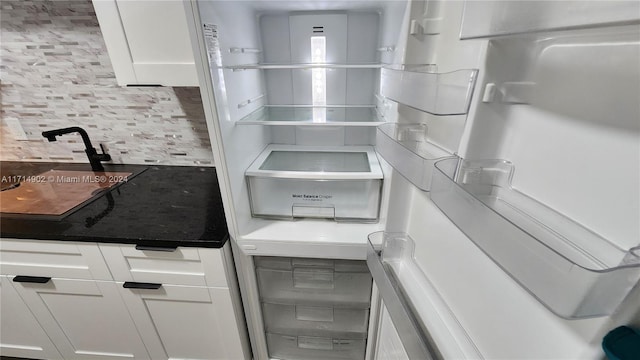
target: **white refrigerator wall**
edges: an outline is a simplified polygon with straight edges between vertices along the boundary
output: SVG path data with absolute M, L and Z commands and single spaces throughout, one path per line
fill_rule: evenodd
M 354 11 L 298 12 L 274 14 L 268 13 L 260 16 L 261 37 L 264 49 L 263 63 L 310 63 L 311 51 L 309 37 L 313 35 L 326 37 L 328 63 L 373 63 L 378 62 L 379 12 L 370 10 Z M 286 126 L 279 126 L 272 129 L 271 143 L 283 144 L 340 146 L 347 145 L 374 145 L 374 129 L 367 127 L 358 127 L 352 128 L 340 126 L 318 128 Z M 375 105 L 375 93 L 379 71 L 375 69 L 326 69 L 326 105 Z M 300 105 L 308 105 L 312 103 L 310 69 L 292 70 L 266 70 L 265 79 L 269 104 Z M 316 34 L 310 33 L 314 26 L 323 28 L 323 32 Z
M 223 147 L 224 164 L 225 172 L 228 177 L 233 203 L 233 216 L 237 223 L 238 229 L 244 228 L 251 217 L 247 187 L 243 173 L 270 141 L 269 128 L 260 126 L 235 126 L 238 120 L 260 107 L 265 102 L 263 98 L 243 106 L 249 100 L 258 98 L 265 93 L 261 71 L 240 71 L 218 68 L 211 64 L 211 76 L 214 87 L 220 136 Z M 214 1 L 199 1 L 198 5 L 202 24 L 217 25 L 221 66 L 256 63 L 259 59 L 259 53 L 230 53 L 230 47 L 262 49 L 256 14 L 250 2 Z M 235 238 L 239 235 L 231 233 Z

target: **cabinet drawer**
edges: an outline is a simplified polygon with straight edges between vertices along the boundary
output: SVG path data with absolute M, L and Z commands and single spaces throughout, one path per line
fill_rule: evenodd
M 263 314 L 266 331 L 272 333 L 309 336 L 332 337 L 346 339 L 363 339 L 367 338 L 369 311 L 365 309 L 345 309 L 330 307 L 325 307 L 298 305 L 291 305 L 263 303 Z
M 344 308 L 369 308 L 372 280 L 370 273 L 346 272 L 338 272 L 331 269 L 319 268 L 295 268 L 291 270 L 280 270 L 260 268 L 256 268 L 261 300 L 265 302 L 288 304 L 315 305 L 321 306 L 326 305 Z
M 112 280 L 112 278 L 96 243 L 83 243 L 56 241 L 19 239 L 1 239 L 0 244 L 0 273 L 4 275 L 20 275 L 78 279 Z
M 297 360 L 301 359 L 310 360 L 345 359 L 364 359 L 366 342 L 363 340 L 351 340 L 330 338 L 299 336 L 291 336 L 267 333 L 267 344 L 270 357 L 286 360 Z
M 100 249 L 115 280 L 183 285 L 218 287 L 228 287 L 225 270 L 225 255 L 223 249 L 178 247 L 174 249 L 150 248 L 137 247 L 134 245 L 100 244 Z

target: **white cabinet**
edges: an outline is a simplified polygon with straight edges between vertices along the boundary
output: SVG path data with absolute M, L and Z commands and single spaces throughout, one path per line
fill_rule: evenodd
M 45 359 L 174 359 L 178 358 L 199 359 L 249 359 L 250 355 L 247 335 L 237 290 L 229 280 L 235 278 L 229 245 L 221 249 L 189 248 L 163 248 L 116 244 L 82 243 L 20 239 L 2 239 L 0 243 L 0 271 L 2 275 L 0 351 L 2 355 Z
M 140 289 L 119 287 L 123 298 L 148 349 L 152 359 L 242 359 L 247 358 L 242 346 L 239 325 L 234 313 L 230 289 L 164 285 L 157 289 Z
M 133 85 L 198 86 L 197 76 L 184 7 L 182 0 L 93 0 L 94 7 L 118 83 L 120 86 Z
M 215 287 L 229 287 L 226 276 L 224 252 L 220 249 L 179 247 L 175 248 L 157 248 L 132 245 L 110 244 L 99 244 L 100 249 L 115 280 L 120 281 L 128 281 Z
M 112 280 L 110 272 L 96 243 L 62 242 L 22 239 L 1 239 L 0 250 L 0 274 L 7 275 L 46 276 L 50 277 L 63 278 L 106 280 Z
M 29 309 L 11 284 L 11 277 L 4 276 L 0 276 L 0 355 L 4 356 L 41 359 L 60 359 L 61 357 L 56 348 Z
M 230 256 L 229 245 L 221 249 L 189 248 L 158 248 L 142 246 L 111 244 L 99 244 L 101 250 L 129 311 L 148 350 L 152 359 L 245 359 L 249 357 L 246 334 L 239 301 L 230 286 L 226 273 L 234 268 Z
M 65 359 L 116 359 L 120 358 L 139 359 L 148 359 L 149 355 L 121 298 L 115 282 L 86 280 L 51 279 L 45 283 L 13 282 L 13 285 Z

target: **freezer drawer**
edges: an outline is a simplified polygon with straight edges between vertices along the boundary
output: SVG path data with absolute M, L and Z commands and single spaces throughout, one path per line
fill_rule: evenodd
M 295 268 L 291 270 L 278 270 L 258 267 L 256 270 L 261 301 L 274 303 L 307 305 L 332 306 L 343 308 L 351 307 L 365 309 L 369 307 L 372 283 L 372 278 L 369 273 L 353 272 L 340 272 L 325 268 Z
M 265 256 L 255 256 L 254 260 L 256 267 L 280 270 L 291 270 L 298 267 L 311 268 L 319 268 L 332 269 L 338 272 L 359 272 L 368 273 L 369 270 L 365 261 L 357 260 L 330 259 L 308 258 L 295 258 L 287 257 Z
M 270 357 L 285 360 L 316 360 L 339 359 L 364 359 L 366 340 L 324 338 L 320 337 L 296 336 L 292 336 L 267 333 L 267 344 Z
M 271 145 L 266 148 L 245 173 L 249 189 L 252 215 L 256 217 L 285 218 L 325 218 L 354 221 L 374 221 L 378 220 L 382 185 L 382 171 L 372 147 L 310 147 Z
M 365 309 L 343 309 L 330 306 L 323 307 L 317 306 L 291 305 L 268 303 L 263 303 L 263 316 L 267 333 L 327 337 L 332 337 L 344 339 L 366 339 L 369 311 Z

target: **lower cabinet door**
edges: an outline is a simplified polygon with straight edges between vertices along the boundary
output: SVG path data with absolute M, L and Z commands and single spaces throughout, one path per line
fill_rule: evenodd
M 0 276 L 0 355 L 2 356 L 43 359 L 62 359 L 60 354 L 38 322 L 17 292 L 11 284 L 11 278 L 6 276 Z
M 157 288 L 153 289 L 145 283 L 125 283 L 120 289 L 124 300 L 148 349 L 152 359 L 223 359 L 227 360 L 244 359 L 248 357 L 244 352 L 241 341 L 241 332 L 246 331 L 243 324 L 239 324 L 235 314 L 229 289 L 170 285 L 152 286 Z
M 146 359 L 150 358 L 134 324 L 120 296 L 115 282 L 83 280 L 53 279 L 24 277 L 17 279 L 13 278 L 12 283 L 42 327 L 65 359 L 116 359 L 120 358 L 137 359 Z

